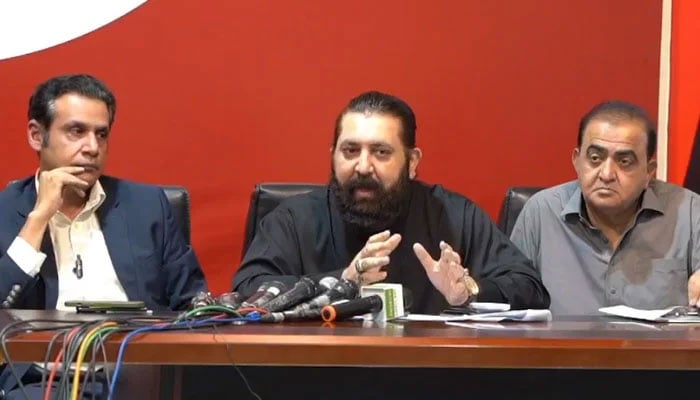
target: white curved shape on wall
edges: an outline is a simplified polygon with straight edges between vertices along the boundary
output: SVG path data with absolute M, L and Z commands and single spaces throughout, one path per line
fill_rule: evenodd
M 0 2 L 0 60 L 27 54 L 58 45 L 84 35 L 101 27 L 123 16 L 148 0 L 124 0 L 110 1 L 88 0 L 9 0 Z

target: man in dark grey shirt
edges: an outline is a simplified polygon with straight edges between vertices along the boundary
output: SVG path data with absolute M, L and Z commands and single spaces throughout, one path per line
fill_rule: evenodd
M 479 207 L 468 199 L 437 185 L 428 185 L 415 179 L 421 152 L 415 145 L 415 116 L 407 103 L 393 96 L 377 92 L 367 92 L 353 99 L 338 117 L 332 150 L 332 171 L 329 185 L 324 189 L 290 199 L 279 206 L 264 218 L 234 279 L 234 290 L 250 296 L 264 281 L 279 280 L 293 285 L 302 275 L 319 277 L 329 275 L 350 279 L 366 284 L 382 281 L 401 283 L 413 292 L 414 313 L 438 313 L 448 305 L 460 305 L 474 298 L 483 301 L 508 302 L 515 308 L 547 308 L 549 297 L 536 270 L 523 254 L 518 250 Z
M 700 263 L 700 196 L 684 188 L 654 179 L 656 168 L 656 133 L 650 120 L 642 109 L 629 103 L 614 101 L 599 104 L 583 117 L 579 127 L 578 146 L 574 149 L 572 160 L 579 179 L 537 193 L 527 202 L 512 231 L 511 239 L 533 262 L 540 271 L 551 296 L 551 309 L 554 314 L 593 314 L 601 307 L 621 304 L 644 309 L 658 309 L 677 305 L 696 304 L 700 295 L 700 276 L 696 272 Z

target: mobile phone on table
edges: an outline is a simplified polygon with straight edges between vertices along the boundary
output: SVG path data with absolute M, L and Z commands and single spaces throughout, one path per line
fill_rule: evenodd
M 66 307 L 75 307 L 77 312 L 107 313 L 108 312 L 142 312 L 147 311 L 144 301 L 96 301 L 74 300 L 72 301 L 67 301 L 64 303 Z

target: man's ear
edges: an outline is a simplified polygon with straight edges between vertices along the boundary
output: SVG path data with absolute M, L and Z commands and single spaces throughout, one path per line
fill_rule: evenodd
M 27 129 L 27 136 L 30 147 L 34 150 L 38 152 L 44 147 L 44 134 L 43 136 L 44 129 L 42 125 L 36 120 L 33 119 L 28 122 Z
M 653 158 L 647 162 L 647 180 L 648 178 L 647 184 L 656 177 L 657 165 L 658 167 L 657 160 Z
M 580 149 L 577 147 L 573 149 L 572 154 L 572 164 L 575 170 L 578 172 L 578 167 L 577 162 L 579 158 L 580 154 Z
M 409 155 L 409 179 L 415 179 L 417 173 L 417 169 L 420 162 L 422 158 L 422 153 L 421 149 L 416 147 L 410 150 Z

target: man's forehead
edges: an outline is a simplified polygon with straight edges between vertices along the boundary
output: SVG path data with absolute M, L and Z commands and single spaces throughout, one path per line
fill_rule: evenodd
M 388 143 L 400 142 L 401 126 L 400 120 L 396 117 L 389 115 L 374 113 L 349 112 L 343 117 L 340 125 L 339 142 L 351 141 L 361 143 L 383 142 Z
M 645 147 L 647 144 L 647 136 L 643 126 L 635 121 L 628 121 L 617 123 L 613 123 L 606 121 L 601 121 L 593 120 L 586 129 L 583 136 L 582 145 L 587 145 L 594 144 L 606 147 L 626 147 L 630 148 Z

